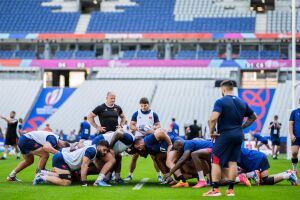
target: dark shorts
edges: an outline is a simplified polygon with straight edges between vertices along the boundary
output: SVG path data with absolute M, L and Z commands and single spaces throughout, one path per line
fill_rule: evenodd
M 5 145 L 13 145 L 11 146 L 16 145 L 17 145 L 17 137 L 16 137 L 8 136 L 10 137 L 6 137 L 5 141 Z
M 217 138 L 212 150 L 212 159 L 213 163 L 218 164 L 223 168 L 228 166 L 228 162 L 239 162 L 241 152 L 241 148 L 244 137 L 243 133 L 239 132 L 230 132 L 226 133 L 223 133 Z
M 29 154 L 30 152 L 40 148 L 41 147 L 43 146 L 39 144 L 34 140 L 30 139 L 23 135 L 21 136 L 20 137 L 18 143 L 19 148 L 22 154 Z
M 260 142 L 266 145 L 268 144 L 268 140 L 267 139 L 263 139 L 258 141 L 260 141 Z
M 88 140 L 90 136 L 89 134 L 85 134 L 81 133 L 80 135 L 80 139 L 83 139 Z
M 264 156 L 264 157 L 261 161 L 258 168 L 260 169 L 257 169 L 261 172 L 262 172 L 269 169 L 270 167 L 268 160 L 266 156 Z
M 296 137 L 296 140 L 290 144 L 292 145 L 290 146 L 300 146 L 300 137 Z
M 272 143 L 273 147 L 274 145 L 279 146 L 280 146 L 280 138 L 271 138 Z
M 52 159 L 52 167 L 58 168 L 59 169 L 72 171 L 69 168 L 69 167 L 66 163 L 61 152 L 56 152 L 58 153 L 55 153 Z
M 134 141 L 134 138 L 128 133 L 124 133 L 123 138 L 120 139 L 120 141 L 126 145 L 132 145 Z

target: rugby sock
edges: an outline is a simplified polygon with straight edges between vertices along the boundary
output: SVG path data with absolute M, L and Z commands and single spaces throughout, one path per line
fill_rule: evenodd
M 255 174 L 254 170 L 253 172 L 246 173 L 247 178 L 253 178 Z
M 284 172 L 286 173 L 282 173 L 282 177 L 284 180 L 288 180 L 291 174 L 292 173 L 288 173 Z
M 105 175 L 101 173 L 100 173 L 96 181 L 103 181 L 103 180 L 105 177 Z
M 228 189 L 233 189 L 234 187 L 235 181 L 229 180 L 228 181 Z
M 17 154 L 17 157 L 20 157 L 21 155 L 19 151 Z
M 293 170 L 296 171 L 297 171 L 298 158 L 292 158 L 292 162 Z
M 237 176 L 235 180 L 235 182 L 239 183 L 240 181 L 239 177 Z
M 199 180 L 205 180 L 204 176 L 203 171 L 198 171 L 198 176 Z
M 3 153 L 3 157 L 2 155 L 3 158 L 7 158 L 7 153 Z
M 131 176 L 132 178 L 133 174 L 132 171 L 131 173 L 130 171 L 129 176 Z
M 219 187 L 219 183 L 217 182 L 212 182 L 212 185 L 211 183 L 213 190 L 215 189 L 218 189 Z
M 14 170 L 8 175 L 11 177 L 15 177 L 16 175 L 16 171 Z
M 157 176 L 161 176 L 161 171 L 159 171 L 158 173 L 157 171 Z
M 47 177 L 46 179 L 47 175 L 42 175 L 40 176 L 43 181 L 46 182 L 47 182 Z

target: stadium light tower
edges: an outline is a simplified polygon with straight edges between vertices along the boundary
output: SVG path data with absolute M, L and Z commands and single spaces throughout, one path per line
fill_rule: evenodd
M 292 109 L 294 110 L 296 107 L 296 71 L 296 0 L 293 0 L 291 1 L 292 5 L 292 41 Z

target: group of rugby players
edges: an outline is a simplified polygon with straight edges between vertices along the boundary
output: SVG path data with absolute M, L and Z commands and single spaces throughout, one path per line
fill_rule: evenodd
M 198 182 L 192 188 L 201 188 L 211 185 L 212 189 L 202 195 L 207 196 L 220 196 L 219 185 L 228 185 L 227 196 L 234 196 L 233 185 L 240 183 L 251 187 L 250 179 L 257 185 L 272 185 L 284 180 L 289 180 L 293 186 L 298 184 L 296 170 L 290 170 L 274 175 L 269 175 L 268 170 L 270 166 L 266 155 L 258 151 L 246 149 L 241 147 L 243 139 L 242 129 L 251 125 L 256 119 L 255 114 L 247 104 L 237 97 L 232 95 L 233 85 L 231 81 L 224 81 L 221 85 L 222 93 L 224 97 L 216 101 L 209 123 L 211 140 L 196 138 L 192 140 L 185 140 L 178 136 L 177 132 L 171 129 L 165 130 L 161 128 L 157 114 L 150 109 L 148 99 L 143 97 L 140 101 L 141 108 L 134 114 L 128 128 L 124 128 L 122 124 L 113 131 L 107 130 L 107 126 L 98 124 L 93 120 L 97 116 L 103 116 L 107 110 L 115 111 L 109 117 L 120 117 L 123 123 L 125 118 L 121 109 L 115 105 L 115 94 L 109 91 L 106 104 L 98 107 L 88 115 L 88 120 L 93 127 L 104 134 L 99 134 L 89 141 L 90 126 L 81 127 L 81 140 L 76 143 L 70 143 L 60 140 L 55 133 L 43 131 L 34 131 L 26 133 L 20 136 L 18 145 L 24 159 L 17 166 L 7 177 L 7 181 L 20 181 L 15 175 L 34 162 L 34 155 L 38 156 L 39 160 L 33 184 L 51 183 L 58 185 L 69 185 L 75 182 L 79 182 L 84 186 L 88 186 L 87 176 L 95 173 L 99 176 L 92 185 L 106 187 L 111 186 L 110 182 L 121 183 L 132 180 L 134 170 L 138 156 L 145 157 L 150 156 L 158 175 L 158 181 L 164 184 L 169 184 L 172 188 L 189 187 L 188 179 L 197 178 Z M 133 156 L 128 177 L 124 181 L 120 176 L 123 151 Z M 49 154 L 53 154 L 51 171 L 45 169 Z M 247 121 L 243 123 L 244 117 L 248 117 Z

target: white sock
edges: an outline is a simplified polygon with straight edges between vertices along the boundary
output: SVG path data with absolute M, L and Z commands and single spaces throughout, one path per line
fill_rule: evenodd
M 44 182 L 47 182 L 47 178 L 46 180 L 47 175 L 42 175 L 40 176 Z
M 293 171 L 297 171 L 298 167 L 297 168 L 297 163 L 292 163 Z
M 239 184 L 240 180 L 238 176 L 237 176 L 235 180 L 235 182 L 238 182 Z
M 7 153 L 3 153 L 3 157 L 6 158 L 7 157 Z
M 198 176 L 199 180 L 205 180 L 204 176 L 203 171 L 198 171 L 197 174 L 198 172 Z
M 20 157 L 21 155 L 19 151 L 17 154 L 17 157 Z
M 134 174 L 130 172 L 129 175 L 130 176 L 132 177 L 133 175 Z
M 48 171 L 46 170 L 41 170 L 40 173 L 44 175 L 48 175 Z
M 253 178 L 255 173 L 253 172 L 248 172 L 250 173 L 246 173 L 246 177 L 249 178 Z
M 286 180 L 290 178 L 291 173 L 282 173 L 282 176 L 284 180 Z
M 15 177 L 16 175 L 16 171 L 14 170 L 8 175 L 11 177 Z
M 96 181 L 103 181 L 103 180 L 105 177 L 105 175 L 101 173 L 100 173 Z
M 161 171 L 157 172 L 157 176 L 161 176 L 161 172 L 159 172 Z

